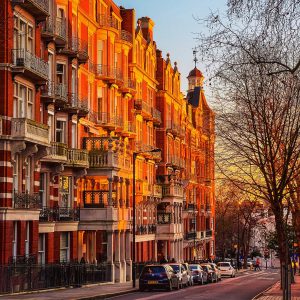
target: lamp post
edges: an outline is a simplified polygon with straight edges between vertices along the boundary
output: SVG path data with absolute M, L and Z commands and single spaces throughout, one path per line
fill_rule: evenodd
M 154 153 L 161 152 L 161 149 L 157 148 L 156 148 L 149 151 L 147 151 L 133 152 L 133 203 L 132 201 L 133 211 L 132 218 L 133 218 L 132 222 L 133 226 L 132 225 L 133 230 L 132 234 L 133 236 L 132 243 L 133 241 L 132 250 L 132 277 L 133 281 L 132 285 L 134 289 L 136 286 L 136 253 L 135 249 L 136 231 L 136 185 L 135 187 L 136 180 L 135 176 L 136 164 L 136 159 L 138 155 L 146 153 Z

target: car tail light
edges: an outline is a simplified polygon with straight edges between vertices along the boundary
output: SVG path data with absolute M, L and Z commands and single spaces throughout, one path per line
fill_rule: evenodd
M 197 270 L 193 271 L 193 274 L 197 274 L 201 273 Z

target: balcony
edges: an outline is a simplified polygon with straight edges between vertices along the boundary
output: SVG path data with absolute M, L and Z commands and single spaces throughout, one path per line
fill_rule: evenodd
M 68 86 L 65 84 L 61 83 L 57 83 L 50 81 L 48 81 L 46 85 L 44 85 L 41 89 L 41 97 L 47 102 L 55 103 L 56 107 L 62 108 L 66 106 L 68 102 Z
M 80 219 L 80 212 L 79 208 L 61 207 L 56 207 L 52 208 L 48 207 L 42 207 L 39 218 L 40 221 L 49 222 L 56 221 L 79 221 Z
M 124 80 L 122 72 L 120 68 L 118 67 L 111 66 L 100 64 L 98 64 L 93 66 L 94 70 L 95 73 L 98 78 L 104 81 L 106 81 L 110 83 L 116 83 L 120 85 L 123 84 Z
M 131 33 L 127 31 L 123 30 L 121 30 L 120 35 L 120 40 L 123 41 L 124 41 L 131 44 L 133 43 L 133 37 Z
M 39 193 L 20 192 L 16 192 L 16 190 L 13 194 L 13 207 L 17 209 L 38 209 L 40 206 L 40 200 Z
M 77 149 L 68 149 L 67 156 L 67 165 L 70 165 L 74 167 L 79 167 L 88 168 L 89 164 L 88 158 L 88 154 L 87 150 Z
M 123 85 L 122 85 L 118 88 L 124 93 L 129 93 L 134 95 L 136 92 L 136 81 L 132 79 L 124 79 Z
M 128 122 L 124 122 L 124 125 L 122 135 L 130 138 L 134 138 L 136 136 L 136 132 L 135 123 L 134 121 L 126 121 Z
M 41 33 L 43 38 L 47 41 L 54 41 L 56 45 L 56 46 L 60 48 L 65 46 L 67 39 L 66 23 L 66 19 L 56 18 L 54 18 L 51 16 L 47 18 L 47 19 L 44 23 L 42 28 L 42 32 Z
M 113 206 L 117 206 L 115 191 L 112 191 L 112 197 L 113 198 L 109 199 L 109 191 L 107 190 L 84 190 L 83 193 L 83 207 L 86 208 L 104 208 L 110 205 Z
M 13 118 L 11 124 L 11 135 L 13 139 L 22 140 L 42 145 L 49 146 L 49 129 L 48 125 L 43 124 L 30 119 L 24 118 Z
M 64 109 L 73 114 L 78 114 L 79 117 L 83 117 L 87 115 L 88 115 L 89 111 L 88 106 L 88 100 L 87 96 L 85 97 L 78 96 L 78 94 L 76 93 L 71 93 L 67 96 L 69 96 L 69 101 L 68 106 Z
M 97 17 L 97 21 L 100 27 L 101 27 L 118 31 L 119 28 L 118 21 L 117 19 L 111 16 L 108 16 L 104 14 L 98 14 Z
M 113 130 L 120 131 L 123 129 L 124 123 L 123 125 L 123 120 L 121 117 L 114 115 L 112 115 L 106 112 L 95 112 L 93 113 L 97 116 L 97 120 L 95 123 L 108 130 L 113 131 Z
M 44 21 L 49 14 L 48 8 L 49 10 L 49 0 L 11 0 L 12 4 L 14 5 L 18 5 L 27 11 L 34 16 L 34 18 L 38 21 Z
M 155 234 L 156 232 L 156 225 L 154 224 L 148 224 L 146 225 L 137 225 L 136 228 L 136 234 L 139 235 Z
M 153 193 L 152 189 L 153 185 L 152 185 L 147 182 L 143 182 L 143 195 L 145 196 L 149 196 L 153 195 Z
M 135 99 L 137 100 L 134 100 L 134 108 L 136 109 L 137 113 L 141 114 L 146 120 L 151 120 L 152 118 L 152 107 L 147 103 L 143 100 L 139 99 Z
M 157 125 L 161 124 L 162 119 L 161 118 L 161 112 L 155 108 L 153 106 L 152 110 L 153 122 Z
M 67 55 L 72 59 L 77 58 L 79 64 L 87 62 L 89 57 L 88 56 L 88 42 L 84 40 L 74 36 L 73 36 L 69 38 L 69 39 L 66 46 L 64 48 L 60 49 L 60 53 Z
M 185 240 L 195 240 L 197 237 L 197 233 L 195 231 L 191 231 L 191 232 L 186 233 L 185 238 Z
M 169 184 L 163 184 L 162 187 L 162 196 L 165 197 L 178 197 L 183 198 L 183 188 L 181 184 L 173 183 Z
M 184 168 L 184 159 L 180 158 L 179 156 L 173 155 L 168 157 L 168 161 L 167 164 L 173 166 L 173 167 L 178 169 L 183 168 Z
M 49 71 L 49 67 L 48 63 L 34 54 L 24 49 L 12 49 L 12 72 L 17 73 L 21 73 L 27 76 L 38 83 L 45 82 L 48 78 Z
M 51 142 L 51 146 L 49 155 L 45 156 L 43 159 L 44 161 L 57 162 L 67 162 L 68 160 L 68 149 L 66 144 L 57 142 Z
M 157 224 L 171 224 L 172 222 L 172 214 L 168 212 L 157 212 Z
M 90 137 L 83 139 L 83 148 L 88 150 L 89 156 L 89 168 L 92 169 L 94 168 L 99 169 L 119 169 L 120 167 L 119 161 L 120 157 L 119 153 L 117 151 L 119 143 L 119 140 L 115 138 L 115 139 L 107 137 Z

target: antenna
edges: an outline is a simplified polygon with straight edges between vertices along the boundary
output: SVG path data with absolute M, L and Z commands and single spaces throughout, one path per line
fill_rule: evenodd
M 198 60 L 197 57 L 197 51 L 198 53 L 196 46 L 193 50 L 194 59 L 193 59 L 195 63 L 195 68 L 196 68 Z

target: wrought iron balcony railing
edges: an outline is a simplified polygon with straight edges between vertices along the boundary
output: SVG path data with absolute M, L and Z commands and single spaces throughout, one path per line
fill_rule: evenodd
M 162 185 L 162 196 L 164 197 L 168 196 L 183 197 L 183 189 L 182 185 L 174 183 L 170 183 L 172 184 L 166 184 Z
M 172 222 L 172 214 L 168 212 L 157 212 L 157 224 L 171 224 Z
M 198 234 L 194 231 L 192 231 L 187 233 L 186 232 L 185 239 L 187 240 L 191 240 L 196 239 L 197 235 Z
M 94 73 L 99 77 L 104 80 L 113 80 L 124 81 L 122 70 L 118 67 L 107 65 L 99 64 L 97 64 L 93 66 L 94 70 Z
M 40 221 L 79 221 L 80 219 L 80 210 L 79 208 L 61 207 L 52 207 L 54 208 L 46 207 L 42 207 L 41 211 L 40 212 L 40 218 L 39 216 Z
M 40 198 L 38 193 L 29 193 L 28 191 L 24 192 L 20 192 L 14 191 L 13 196 L 13 203 L 14 208 L 23 209 L 36 209 L 40 207 Z
M 68 87 L 66 84 L 60 83 L 56 83 L 52 81 L 48 81 L 41 89 L 41 97 L 54 98 L 64 103 L 67 103 L 68 99 Z
M 114 204 L 115 207 L 117 203 L 117 201 L 115 197 L 115 191 L 112 191 L 112 199 L 109 199 L 109 191 L 107 190 L 84 190 L 83 193 L 83 200 L 84 208 L 104 208 L 108 206 L 110 202 Z
M 49 0 L 11 0 L 12 3 L 16 5 L 20 5 L 22 7 L 26 10 L 30 12 L 37 20 L 43 20 L 48 16 L 49 12 Z
M 76 93 L 69 93 L 69 102 L 71 106 L 71 108 L 77 109 L 81 111 L 81 112 L 85 112 L 85 114 L 88 114 L 89 111 L 88 106 L 88 97 L 86 96 L 80 96 Z
M 13 71 L 18 71 L 20 68 L 24 68 L 31 74 L 27 74 L 36 79 L 45 80 L 49 79 L 48 78 L 49 70 L 49 66 L 47 62 L 46 62 L 42 59 L 38 57 L 34 54 L 24 49 L 12 49 L 12 66 L 17 69 Z
M 136 230 L 136 234 L 141 235 L 149 234 L 153 234 L 156 233 L 156 225 L 154 224 L 149 224 L 145 225 L 137 225 Z
M 108 16 L 104 14 L 98 14 L 97 17 L 97 22 L 98 22 L 100 27 L 105 27 L 112 28 L 118 30 L 119 28 L 118 20 L 112 16 Z
M 47 36 L 54 36 L 57 38 L 61 39 L 60 43 L 64 42 L 65 43 L 67 38 L 66 23 L 66 19 L 64 18 L 54 18 L 51 16 L 49 16 L 45 22 L 42 29 L 42 34 L 46 35 Z
M 159 123 L 161 123 L 161 112 L 155 108 L 153 106 L 152 111 L 153 119 Z
M 30 119 L 24 118 L 13 118 L 11 124 L 11 136 L 15 139 L 22 139 L 34 142 L 40 144 L 48 145 L 49 143 L 49 126 L 35 121 Z
M 134 102 L 135 109 L 139 111 L 145 112 L 147 114 L 152 116 L 152 107 L 147 103 L 143 100 L 141 99 L 136 99 Z
M 133 42 L 133 37 L 131 33 L 127 31 L 123 30 L 121 30 L 120 35 L 121 40 L 131 43 Z

